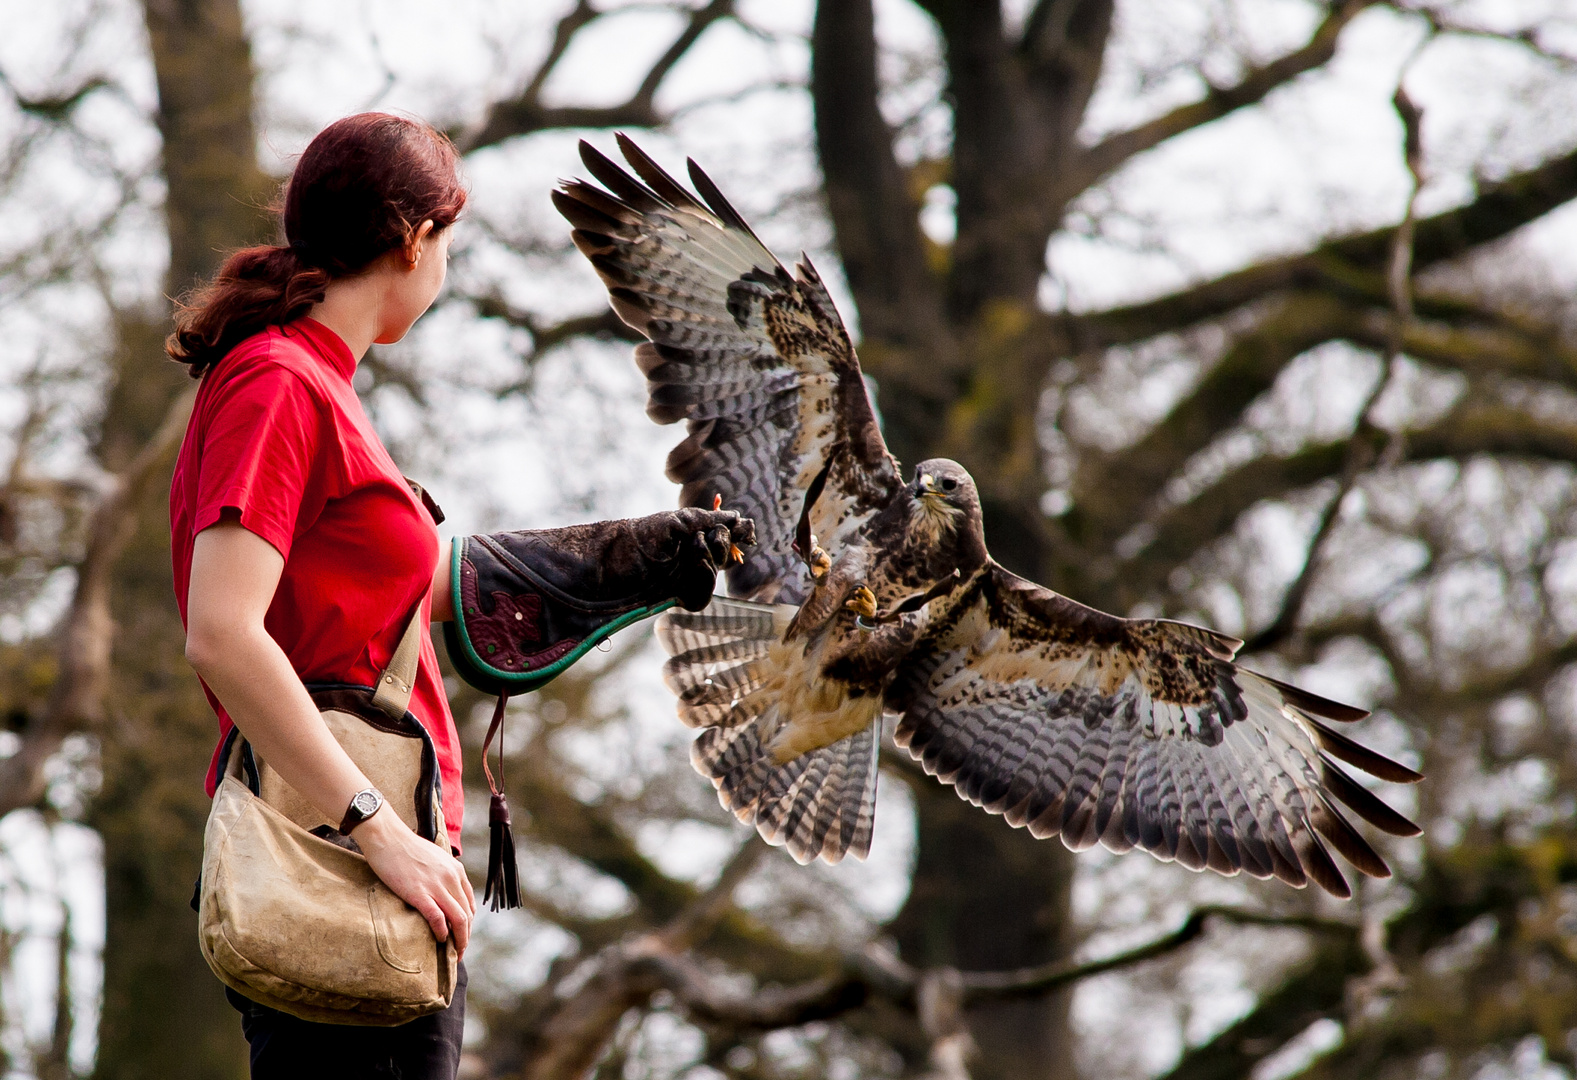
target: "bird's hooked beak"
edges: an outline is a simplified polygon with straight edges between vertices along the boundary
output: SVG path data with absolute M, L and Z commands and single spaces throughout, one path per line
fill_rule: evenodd
M 914 486 L 914 498 L 925 500 L 939 500 L 943 495 L 937 489 L 934 477 L 927 473 L 922 473 L 917 476 Z

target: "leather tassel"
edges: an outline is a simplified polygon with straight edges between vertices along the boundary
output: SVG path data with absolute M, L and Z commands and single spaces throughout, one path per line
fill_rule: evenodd
M 490 842 L 488 868 L 483 900 L 493 911 L 516 908 L 521 905 L 515 845 L 512 830 L 511 817 L 506 794 L 502 791 L 495 791 L 491 796 L 489 818 Z
M 494 911 L 521 907 L 516 854 L 510 811 L 504 786 L 504 746 L 500 737 L 499 775 L 496 783 L 488 766 L 487 754 L 494 738 L 499 735 L 509 695 L 505 692 L 500 694 L 484 741 L 482 759 L 483 769 L 491 794 L 489 816 L 489 860 L 483 900 Z

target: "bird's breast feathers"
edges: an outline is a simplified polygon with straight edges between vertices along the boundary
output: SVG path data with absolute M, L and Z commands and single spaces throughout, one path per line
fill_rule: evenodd
M 910 513 L 906 531 L 909 544 L 921 551 L 930 551 L 951 543 L 965 518 L 965 512 L 934 496 L 918 498 Z

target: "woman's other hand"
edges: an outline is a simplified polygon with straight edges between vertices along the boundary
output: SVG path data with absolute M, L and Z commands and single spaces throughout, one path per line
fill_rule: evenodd
M 443 849 L 415 834 L 387 805 L 351 830 L 352 837 L 361 848 L 375 874 L 394 892 L 426 919 L 436 940 L 443 941 L 452 935 L 457 954 L 463 955 L 468 944 L 471 923 L 476 911 L 475 895 L 461 862 Z

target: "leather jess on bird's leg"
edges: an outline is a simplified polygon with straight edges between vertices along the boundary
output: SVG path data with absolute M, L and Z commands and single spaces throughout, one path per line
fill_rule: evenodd
M 739 546 L 754 544 L 754 525 L 733 512 L 687 508 L 675 512 L 554 529 L 508 531 L 455 539 L 451 579 L 455 620 L 444 625 L 445 642 L 456 671 L 470 685 L 499 698 L 483 747 L 483 764 L 491 792 L 489 873 L 484 898 L 495 909 L 519 906 L 510 815 L 503 789 L 501 752 L 499 778 L 492 777 L 486 754 L 500 727 L 508 697 L 541 687 L 619 629 L 678 604 L 698 611 L 709 603 L 718 570 L 736 560 Z

